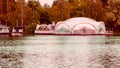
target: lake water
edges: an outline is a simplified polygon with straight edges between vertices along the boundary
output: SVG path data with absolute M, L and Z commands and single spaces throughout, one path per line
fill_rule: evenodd
M 120 68 L 120 37 L 118 36 L 109 36 L 111 37 L 103 36 L 62 36 L 44 35 L 32 36 L 18 37 L 14 37 L 0 36 L 0 68 Z

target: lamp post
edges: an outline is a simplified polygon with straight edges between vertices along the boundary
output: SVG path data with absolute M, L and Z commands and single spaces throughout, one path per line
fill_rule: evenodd
M 33 5 L 33 24 L 35 21 L 35 7 L 36 5 L 35 0 L 34 0 Z
M 0 19 L 0 23 L 1 25 L 1 21 Z
M 2 1 L 0 1 L 1 13 L 2 15 L 2 11 L 3 7 L 2 9 L 3 5 L 2 7 Z
M 21 21 L 22 25 L 21 23 L 23 29 L 24 26 L 23 21 L 24 23 L 23 16 L 23 2 L 22 1 L 24 0 L 21 0 L 21 18 L 22 16 Z
M 33 3 L 33 22 L 34 24 L 34 20 L 35 8 L 35 0 Z
M 2 14 L 1 11 L 2 13 L 1 9 L 2 11 L 2 1 L 0 1 L 0 14 Z
M 23 21 L 24 23 L 23 18 L 23 9 L 21 9 L 22 14 L 22 18 L 21 23 L 22 21 L 22 28 L 23 26 Z

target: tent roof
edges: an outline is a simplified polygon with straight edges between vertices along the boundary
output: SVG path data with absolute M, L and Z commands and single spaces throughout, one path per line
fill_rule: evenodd
M 57 25 L 62 24 L 66 24 L 71 28 L 72 28 L 77 25 L 82 24 L 89 24 L 95 26 L 96 28 L 101 24 L 104 22 L 98 22 L 92 19 L 84 17 L 74 17 L 76 18 L 71 18 L 67 20 L 58 22 Z

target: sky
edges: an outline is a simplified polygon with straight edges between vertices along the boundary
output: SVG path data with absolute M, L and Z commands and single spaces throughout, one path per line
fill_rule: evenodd
M 53 0 L 39 0 L 42 6 L 45 4 L 52 5 L 53 4 Z
M 51 6 L 52 5 L 54 0 L 39 0 L 41 5 L 44 6 L 42 5 L 47 4 Z M 28 0 L 26 0 L 26 1 L 27 1 Z

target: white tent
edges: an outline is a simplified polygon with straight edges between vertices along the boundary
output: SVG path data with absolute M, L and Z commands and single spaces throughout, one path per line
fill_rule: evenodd
M 55 30 L 56 34 L 105 34 L 106 30 L 105 27 L 104 22 L 98 22 L 92 19 L 83 17 L 78 17 L 74 18 L 71 18 L 67 20 L 58 22 L 56 25 Z

